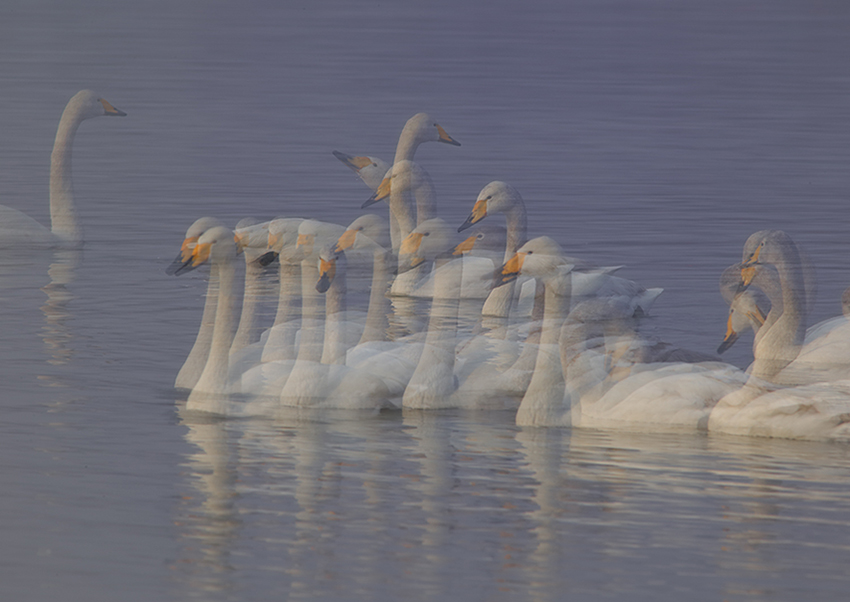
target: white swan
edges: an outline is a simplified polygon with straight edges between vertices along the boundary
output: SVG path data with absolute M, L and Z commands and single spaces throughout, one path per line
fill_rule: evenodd
M 769 306 L 769 301 L 762 291 L 752 288 L 738 291 L 741 279 L 740 272 L 740 265 L 729 266 L 722 274 L 720 281 L 720 292 L 730 307 L 727 322 L 727 329 L 726 334 L 717 351 L 722 354 L 736 342 L 742 332 L 751 329 L 756 335 L 764 324 Z
M 418 364 L 404 392 L 401 406 L 411 409 L 435 409 L 454 408 L 479 409 L 515 409 L 519 399 L 516 391 L 505 389 L 506 382 L 497 380 L 499 375 L 496 365 L 488 369 L 482 366 L 492 357 L 467 355 L 462 360 L 469 365 L 459 373 L 456 352 L 457 339 L 458 307 L 463 279 L 461 270 L 446 270 L 442 264 L 452 261 L 450 229 L 444 221 L 437 218 L 422 223 L 402 242 L 400 266 L 415 266 L 428 261 L 435 261 L 434 292 L 424 346 Z
M 836 380 L 783 388 L 773 382 L 784 380 L 783 371 L 793 365 L 803 347 L 807 301 L 807 287 L 802 268 L 805 261 L 788 235 L 781 231 L 761 231 L 750 237 L 745 245 L 742 275 L 744 284 L 759 285 L 770 298 L 772 306 L 764 326 L 760 329 L 754 349 L 755 359 L 750 369 L 751 375 L 745 386 L 721 399 L 712 412 L 708 423 L 709 431 L 732 434 L 816 440 L 850 440 L 850 380 Z M 777 281 L 781 290 L 777 292 L 773 288 Z
M 314 287 L 326 296 L 326 318 L 324 342 L 320 361 L 300 353 L 280 393 L 280 403 L 285 406 L 307 407 L 311 408 L 356 410 L 361 409 L 374 410 L 393 406 L 389 389 L 382 379 L 367 371 L 355 369 L 345 365 L 345 353 L 347 346 L 344 335 L 346 329 L 345 318 L 345 268 L 344 253 L 337 257 L 328 245 L 319 251 L 319 267 Z
M 73 142 L 78 127 L 84 120 L 100 116 L 126 116 L 124 112 L 117 109 L 90 90 L 83 90 L 74 95 L 67 104 L 60 120 L 51 157 L 50 190 L 51 229 L 46 228 L 25 214 L 9 207 L 0 206 L 0 246 L 55 247 L 79 247 L 83 241 L 82 228 L 78 221 L 74 200 L 71 162 Z
M 207 262 L 218 268 L 219 286 L 215 322 L 208 357 L 202 373 L 193 387 L 187 401 L 187 409 L 222 414 L 233 413 L 229 397 L 232 391 L 229 375 L 229 359 L 234 330 L 234 289 L 236 273 L 237 248 L 233 231 L 226 227 L 218 226 L 208 230 L 202 234 L 193 248 L 191 264 L 184 269 L 193 269 Z
M 212 264 L 210 270 L 209 281 L 200 325 L 195 342 L 183 365 L 179 371 L 175 380 L 175 387 L 185 389 L 193 388 L 201 374 L 207 361 L 214 328 L 219 286 L 218 265 Z M 195 221 L 187 231 L 179 253 L 175 259 L 166 269 L 166 273 L 170 275 L 178 275 L 188 268 L 192 258 L 192 253 L 200 235 L 212 228 L 224 225 L 219 219 L 211 217 L 202 217 Z
M 360 178 L 373 192 L 377 190 L 382 181 L 391 167 L 391 165 L 379 158 L 371 156 L 351 156 L 337 151 L 333 151 L 334 156 L 356 173 Z
M 620 267 L 596 268 L 583 261 L 570 258 L 575 268 L 571 272 L 572 304 L 578 303 L 583 299 L 594 297 L 617 297 L 631 304 L 638 315 L 648 314 L 649 310 L 663 289 L 659 288 L 645 289 L 633 281 L 611 275 Z M 504 262 L 508 261 L 526 240 L 527 234 L 527 218 L 525 204 L 519 192 L 513 187 L 503 181 L 492 181 L 481 190 L 468 218 L 457 230 L 462 231 L 479 222 L 492 213 L 502 213 L 506 216 L 507 232 Z M 482 314 L 500 317 L 507 317 L 515 294 L 511 288 L 497 287 L 491 294 L 485 304 Z
M 632 364 L 630 372 L 614 383 L 606 382 L 611 369 L 606 352 L 596 353 L 596 349 L 579 350 L 571 349 L 563 363 L 561 354 L 566 343 L 561 339 L 570 296 L 569 260 L 551 239 L 540 237 L 525 244 L 501 270 L 506 277 L 523 271 L 544 281 L 547 291 L 541 343 L 533 376 L 517 414 L 517 424 L 531 426 L 580 426 L 642 430 L 705 429 L 709 413 L 717 399 L 741 386 L 746 380 L 745 374 L 734 368 L 717 362 L 698 364 L 679 362 L 665 364 Z M 632 313 L 627 303 L 614 314 L 619 319 L 631 319 Z M 631 339 L 605 341 L 604 345 L 629 343 L 625 349 L 633 353 L 635 340 Z M 639 343 L 638 357 L 644 358 L 656 351 Z M 608 332 L 603 332 L 602 336 L 614 336 Z

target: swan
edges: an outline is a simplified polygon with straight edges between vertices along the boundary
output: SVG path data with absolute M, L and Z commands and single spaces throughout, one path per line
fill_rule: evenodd
M 494 379 L 495 371 L 479 372 L 471 371 L 461 381 L 456 370 L 456 356 L 458 309 L 462 283 L 462 271 L 441 269 L 452 260 L 450 229 L 442 219 L 435 218 L 417 226 L 401 245 L 400 269 L 417 266 L 427 261 L 435 261 L 434 292 L 424 344 L 419 360 L 402 396 L 402 407 L 408 409 L 438 409 L 453 408 L 482 409 L 516 409 L 516 400 L 505 392 Z M 467 358 L 466 361 L 486 361 L 486 358 Z M 486 395 L 481 394 L 486 388 Z
M 192 270 L 207 262 L 217 268 L 219 282 L 215 321 L 208 357 L 203 370 L 191 391 L 187 400 L 187 409 L 203 411 L 220 414 L 227 414 L 232 412 L 229 396 L 232 391 L 229 379 L 229 363 L 230 349 L 234 333 L 234 287 L 236 274 L 237 246 L 232 229 L 221 226 L 216 226 L 204 232 L 193 247 L 191 260 L 181 271 Z
M 212 264 L 210 271 L 209 282 L 200 325 L 196 339 L 190 352 L 176 377 L 174 387 L 184 389 L 192 389 L 200 376 L 206 364 L 214 328 L 219 286 L 218 281 L 218 265 Z M 179 275 L 191 263 L 193 250 L 200 236 L 209 229 L 225 225 L 219 219 L 211 217 L 203 217 L 198 219 L 188 228 L 180 251 L 175 259 L 166 269 L 166 273 L 170 275 Z
M 766 320 L 766 311 L 769 306 L 769 301 L 762 291 L 752 288 L 739 291 L 740 275 L 740 265 L 729 266 L 722 274 L 720 281 L 720 293 L 730 306 L 727 322 L 727 332 L 717 351 L 721 355 L 733 345 L 744 330 L 752 329 L 756 335 Z
M 749 238 L 744 247 L 742 269 L 743 286 L 757 285 L 770 297 L 771 309 L 758 335 L 754 348 L 755 359 L 749 370 L 750 377 L 742 388 L 723 397 L 711 412 L 708 427 L 710 432 L 744 435 L 816 440 L 850 440 L 850 381 L 844 379 L 785 387 L 775 384 L 783 381 L 785 369 L 793 366 L 803 348 L 808 291 L 804 271 L 805 260 L 789 236 L 783 230 L 758 231 Z
M 335 150 L 333 153 L 335 157 L 357 174 L 360 178 L 373 192 L 376 191 L 387 173 L 391 167 L 391 165 L 379 158 L 371 156 L 351 156 Z
M 576 341 L 565 339 L 564 332 L 570 332 L 566 323 L 572 279 L 568 276 L 572 265 L 556 243 L 546 236 L 525 243 L 500 272 L 505 280 L 521 272 L 542 280 L 547 288 L 541 341 L 533 376 L 517 414 L 516 423 L 523 426 L 581 426 L 595 428 L 619 428 L 643 430 L 690 429 L 705 429 L 711 407 L 720 397 L 742 386 L 747 379 L 739 369 L 718 362 L 690 363 L 685 362 L 633 364 L 628 372 L 612 383 L 607 376 L 613 372 L 606 352 L 599 353 L 594 349 L 575 349 Z M 588 315 L 572 317 L 585 328 L 592 317 L 601 323 L 616 318 L 615 325 L 634 317 L 630 305 L 620 300 L 600 298 L 572 310 L 580 313 L 581 308 L 587 308 Z M 605 338 L 603 344 L 614 348 L 626 342 L 626 346 L 615 359 L 622 361 L 625 351 L 636 352 L 640 362 L 655 355 L 660 349 L 639 341 L 636 349 L 634 337 L 621 340 L 614 336 L 624 334 L 620 329 L 612 333 L 603 330 L 599 335 Z M 662 349 L 664 357 L 669 357 L 672 350 Z M 585 332 L 578 342 L 587 341 Z M 607 314 L 600 311 L 607 306 Z
M 46 228 L 25 214 L 9 207 L 0 206 L 0 245 L 6 246 L 53 247 L 80 247 L 83 242 L 82 228 L 78 221 L 74 200 L 71 170 L 73 141 L 79 125 L 85 120 L 101 116 L 126 116 L 125 112 L 119 110 L 90 90 L 82 90 L 73 96 L 67 104 L 60 120 L 51 157 L 50 188 L 50 203 L 51 229 Z
M 572 260 L 574 267 L 570 272 L 572 280 L 571 289 L 572 302 L 576 303 L 585 298 L 605 296 L 618 297 L 632 304 L 634 311 L 639 315 L 647 315 L 652 305 L 664 289 L 659 288 L 645 289 L 632 281 L 611 275 L 620 267 L 594 268 L 579 260 Z M 501 181 L 492 181 L 480 191 L 469 217 L 457 230 L 462 231 L 479 222 L 492 213 L 502 213 L 506 216 L 507 234 L 504 260 L 506 263 L 527 240 L 527 217 L 525 205 L 521 195 L 513 186 Z M 512 289 L 502 286 L 495 288 L 485 303 L 482 314 L 505 318 L 510 314 L 511 303 L 515 293 Z
M 300 353 L 280 393 L 280 403 L 284 406 L 353 410 L 362 409 L 374 410 L 393 406 L 389 389 L 382 379 L 369 372 L 351 368 L 344 363 L 347 346 L 344 338 L 345 326 L 345 253 L 337 255 L 328 244 L 318 252 L 319 266 L 314 288 L 327 297 L 325 334 L 320 362 Z
M 406 122 L 399 137 L 392 165 L 374 157 L 368 156 L 351 157 L 338 151 L 333 151 L 336 157 L 359 175 L 367 185 L 376 192 L 382 182 L 390 176 L 389 170 L 396 164 L 413 160 L 416 151 L 423 142 L 434 141 L 446 143 L 455 146 L 461 145 L 426 113 L 417 113 Z M 407 232 L 401 233 L 397 215 L 391 208 L 389 221 L 394 253 L 397 252 L 400 242 L 416 224 L 415 221 Z M 420 222 L 436 216 L 422 214 Z M 389 189 L 382 197 L 389 201 Z M 377 199 L 370 199 L 363 206 L 376 202 Z

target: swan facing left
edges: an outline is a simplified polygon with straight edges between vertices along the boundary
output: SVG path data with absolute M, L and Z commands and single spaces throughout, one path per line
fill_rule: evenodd
M 101 116 L 126 116 L 125 112 L 119 110 L 91 90 L 83 90 L 74 95 L 67 104 L 60 120 L 51 157 L 50 200 L 51 228 L 47 228 L 25 214 L 15 209 L 0 205 L 0 246 L 55 247 L 80 247 L 83 241 L 82 227 L 79 223 L 75 206 L 71 173 L 71 161 L 73 141 L 79 125 L 85 120 Z

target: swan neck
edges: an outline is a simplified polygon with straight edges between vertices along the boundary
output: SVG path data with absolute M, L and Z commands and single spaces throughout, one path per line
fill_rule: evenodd
M 389 325 L 388 317 L 390 308 L 389 298 L 387 297 L 390 269 L 390 254 L 383 249 L 377 249 L 373 257 L 373 272 L 368 310 L 365 326 L 359 344 L 375 341 L 386 341 Z
M 58 127 L 51 158 L 50 191 L 50 203 L 51 225 L 52 232 L 58 237 L 70 243 L 79 244 L 82 240 L 82 232 L 76 213 L 73 190 L 72 175 L 72 147 L 76 132 L 83 119 L 80 111 L 69 105 L 64 111 Z
M 325 294 L 325 308 L 326 312 L 323 351 L 321 360 L 322 364 L 344 364 L 347 346 L 345 341 L 346 321 L 346 302 L 347 288 L 345 262 L 344 255 L 337 259 L 336 271 L 333 281 Z
M 505 262 L 507 262 L 526 241 L 527 233 L 527 217 L 524 205 L 518 204 L 505 213 L 507 230 L 506 241 Z

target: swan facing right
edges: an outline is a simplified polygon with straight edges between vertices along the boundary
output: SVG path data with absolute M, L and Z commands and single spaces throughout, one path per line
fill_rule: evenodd
M 119 110 L 90 90 L 82 90 L 73 96 L 67 104 L 60 120 L 51 157 L 50 188 L 50 205 L 51 227 L 47 228 L 25 214 L 15 209 L 0 205 L 0 246 L 53 247 L 80 247 L 83 242 L 83 231 L 78 219 L 74 199 L 71 168 L 72 147 L 78 127 L 85 120 L 101 116 L 126 116 L 125 112 Z

